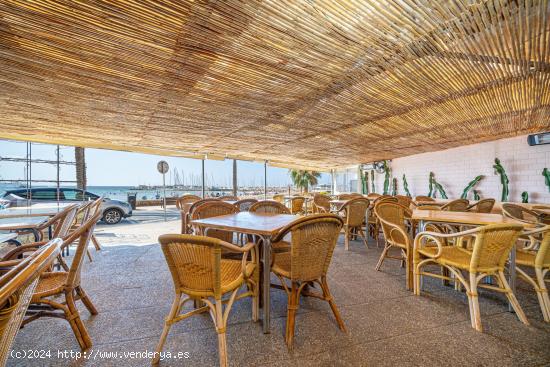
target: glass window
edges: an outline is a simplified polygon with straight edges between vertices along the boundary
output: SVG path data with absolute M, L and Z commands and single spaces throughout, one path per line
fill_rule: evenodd
M 33 190 L 32 193 L 32 200 L 56 200 L 56 191 L 54 190 Z
M 84 200 L 95 200 L 99 198 L 100 197 L 96 195 L 86 191 L 85 193 L 84 191 Z
M 66 200 L 76 200 L 80 201 L 84 200 L 83 194 L 81 190 L 73 189 L 62 189 L 62 191 Z

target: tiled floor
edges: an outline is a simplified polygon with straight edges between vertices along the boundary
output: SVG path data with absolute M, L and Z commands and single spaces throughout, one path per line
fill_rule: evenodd
M 338 329 L 327 304 L 317 299 L 302 299 L 298 315 L 294 351 L 288 352 L 283 339 L 286 310 L 286 295 L 281 291 L 272 289 L 272 333 L 262 334 L 261 323 L 251 322 L 249 300 L 238 301 L 232 310 L 228 328 L 228 349 L 230 364 L 236 366 L 534 366 L 550 365 L 550 324 L 544 324 L 534 293 L 519 289 L 519 299 L 532 325 L 526 327 L 511 313 L 500 295 L 485 292 L 481 298 L 482 321 L 485 329 L 483 333 L 476 332 L 470 326 L 466 296 L 442 285 L 440 281 L 425 280 L 425 293 L 420 298 L 405 290 L 404 270 L 394 261 L 387 261 L 380 272 L 373 270 L 381 250 L 373 244 L 368 250 L 359 242 L 352 242 L 349 252 L 344 251 L 341 242 L 337 246 L 329 274 L 329 284 L 348 328 L 348 333 L 343 333 Z M 84 265 L 83 284 L 99 310 L 100 314 L 92 318 L 84 308 L 81 314 L 95 344 L 89 360 L 58 357 L 58 351 L 80 351 L 66 320 L 42 319 L 25 326 L 18 334 L 13 351 L 50 350 L 51 359 L 9 359 L 8 366 L 58 366 L 145 366 L 150 364 L 149 358 L 129 358 L 124 352 L 154 351 L 173 297 L 172 282 L 156 239 L 159 233 L 178 233 L 179 221 L 164 222 L 100 228 L 98 237 L 105 247 L 101 252 L 92 251 L 95 260 Z M 188 352 L 186 359 L 164 360 L 160 365 L 215 366 L 218 362 L 217 337 L 209 317 L 205 314 L 175 324 L 164 348 L 168 353 Z

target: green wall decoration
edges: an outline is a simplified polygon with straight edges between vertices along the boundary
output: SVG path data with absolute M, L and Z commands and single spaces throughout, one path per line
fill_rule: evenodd
M 522 199 L 522 203 L 528 203 L 529 199 L 528 193 L 527 191 L 523 191 L 521 195 Z
M 431 198 L 434 193 L 433 191 L 434 174 L 433 172 L 430 172 L 429 177 L 429 192 L 427 196 Z
M 394 177 L 393 180 L 392 189 L 392 193 L 391 195 L 393 196 L 397 195 L 397 178 Z
M 550 170 L 549 172 L 548 168 L 544 168 L 542 172 L 543 177 L 544 175 L 545 180 L 545 184 L 548 188 L 549 193 L 550 191 Z
M 461 199 L 467 199 L 468 193 L 480 180 L 484 178 L 484 176 L 482 175 L 478 175 L 478 176 L 473 179 L 473 180 L 469 182 L 467 186 L 463 191 L 462 196 L 461 194 Z
M 362 170 L 360 170 L 361 188 L 361 193 L 364 194 L 368 194 L 368 174 L 367 174 Z
M 493 167 L 498 175 L 499 173 L 502 186 L 502 190 L 501 201 L 504 202 L 508 201 L 509 191 L 509 180 L 505 170 L 500 161 L 498 158 L 495 158 L 495 163 Z
M 376 193 L 375 184 L 374 174 L 374 170 L 371 170 L 371 191 L 372 193 Z
M 474 196 L 474 200 L 480 200 L 481 198 L 479 194 L 479 191 L 474 189 L 473 192 Z
M 384 160 L 384 167 L 383 165 L 385 175 L 384 180 L 383 195 L 387 195 L 389 194 L 390 184 L 390 169 L 388 165 L 386 160 Z
M 437 190 L 443 199 L 448 199 L 448 197 L 444 189 L 441 184 L 434 180 L 434 185 Z
M 406 194 L 406 196 L 411 197 L 413 197 L 412 196 L 408 188 L 408 182 L 407 182 L 405 174 L 403 174 L 403 184 L 404 190 Z

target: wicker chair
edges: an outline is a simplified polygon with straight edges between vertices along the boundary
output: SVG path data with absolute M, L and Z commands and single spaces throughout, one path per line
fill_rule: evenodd
M 414 199 L 414 201 L 434 201 L 436 200 L 431 197 L 427 196 L 416 196 Z
M 64 239 L 62 247 L 68 246 L 74 241 L 78 239 L 78 244 L 71 264 L 68 271 L 46 272 L 42 274 L 31 300 L 31 304 L 27 312 L 28 317 L 22 321 L 24 325 L 41 317 L 51 317 L 62 318 L 68 321 L 82 350 L 86 350 L 92 346 L 92 341 L 80 317 L 75 301 L 80 300 L 93 316 L 98 313 L 95 307 L 80 285 L 82 263 L 94 228 L 102 213 L 98 211 L 83 224 Z M 23 250 L 29 251 L 31 245 L 25 245 Z M 58 260 L 62 261 L 65 269 L 67 264 L 58 256 Z M 64 299 L 62 303 L 57 298 L 62 296 Z
M 371 200 L 375 200 L 377 198 L 381 196 L 381 194 L 375 193 L 369 193 L 367 196 L 368 199 Z
M 277 195 L 273 195 L 272 199 L 275 201 L 279 202 L 280 203 L 284 204 L 284 201 L 285 195 L 281 194 L 275 194 Z
M 338 211 L 343 213 L 345 242 L 344 243 L 345 250 L 349 250 L 349 240 L 352 235 L 359 235 L 368 249 L 368 245 L 365 231 L 363 231 L 363 227 L 365 224 L 367 212 L 371 202 L 367 199 L 362 197 L 348 200 Z
M 305 198 L 306 197 L 300 196 L 295 196 L 290 199 L 290 210 L 291 214 L 305 214 L 304 208 Z
M 258 283 L 253 280 L 251 276 L 257 266 L 256 244 L 251 243 L 241 248 L 215 238 L 190 235 L 161 235 L 159 241 L 174 282 L 175 292 L 175 297 L 170 311 L 166 319 L 162 333 L 152 363 L 158 364 L 165 340 L 172 325 L 193 315 L 205 312 L 209 312 L 218 334 L 218 341 L 220 366 L 228 366 L 228 362 L 226 342 L 226 329 L 228 316 L 234 301 L 246 297 L 252 297 L 252 320 L 257 321 L 259 308 L 258 297 Z M 204 305 L 184 314 L 180 314 L 182 307 L 192 300 Z M 230 251 L 241 255 L 242 260 L 228 260 L 221 257 L 222 252 Z M 238 291 L 243 285 L 247 285 L 247 291 L 239 295 Z M 221 299 L 225 294 L 230 294 L 226 301 Z M 224 310 L 224 302 L 227 302 Z M 187 296 L 182 300 L 183 295 Z
M 338 200 L 348 200 L 360 197 L 362 198 L 363 196 L 362 194 L 356 193 L 346 193 L 342 194 L 339 194 L 337 197 Z
M 190 224 L 191 216 L 191 215 L 195 208 L 204 203 L 209 202 L 215 201 L 219 201 L 219 198 L 204 198 L 206 199 L 201 199 L 194 202 L 188 207 L 187 211 L 182 210 L 181 212 L 182 228 L 182 233 L 185 234 L 189 234 L 192 232 L 192 228 Z
M 441 207 L 441 210 L 446 211 L 455 211 L 462 212 L 467 211 L 467 210 L 469 206 L 469 201 L 466 199 L 457 199 L 447 203 Z
M 313 199 L 313 207 L 314 213 L 329 213 L 330 211 L 330 197 L 326 195 L 320 194 L 316 194 Z
M 103 197 L 100 198 L 95 200 L 92 204 L 90 208 L 90 210 L 88 214 L 88 218 L 96 213 L 101 210 L 101 204 L 103 201 Z M 96 250 L 97 251 L 101 250 L 101 246 L 94 233 L 92 233 L 91 238 L 91 240 Z
M 239 209 L 235 205 L 218 200 L 216 201 L 205 202 L 195 208 L 191 214 L 191 220 L 196 220 L 231 214 L 238 213 Z M 233 243 L 233 239 L 234 233 L 226 231 L 214 229 L 207 229 L 205 230 L 200 227 L 194 227 L 194 234 L 196 234 L 216 238 L 229 243 Z
M 532 238 L 532 244 L 530 248 L 522 249 L 518 249 L 516 255 L 516 269 L 520 278 L 528 282 L 535 289 L 543 316 L 545 322 L 550 322 L 550 300 L 546 284 L 545 277 L 550 271 L 550 226 L 545 226 L 541 228 L 522 233 L 526 236 Z M 534 277 L 525 270 L 526 268 L 534 271 Z
M 240 200 L 238 196 L 226 195 L 218 198 L 219 200 L 226 201 L 238 201 Z
M 395 197 L 400 205 L 409 208 L 412 202 L 412 200 L 410 197 L 402 195 L 396 195 Z
M 495 199 L 483 199 L 467 207 L 466 210 L 468 211 L 480 213 L 491 213 L 494 205 L 495 203 Z
M 11 346 L 21 325 L 25 313 L 37 284 L 40 275 L 45 270 L 50 267 L 56 258 L 60 253 L 61 239 L 54 239 L 49 242 L 38 250 L 22 260 L 6 263 L 0 262 L 0 267 L 8 270 L 0 278 L 0 366 L 5 366 L 7 360 L 10 352 Z
M 339 216 L 332 214 L 316 214 L 300 218 L 285 227 L 274 237 L 274 241 L 280 241 L 290 233 L 292 240 L 291 251 L 284 253 L 274 254 L 272 267 L 271 271 L 279 278 L 282 288 L 286 291 L 288 298 L 286 329 L 286 334 L 285 338 L 287 346 L 291 349 L 293 344 L 296 312 L 299 306 L 299 299 L 300 295 L 317 297 L 328 302 L 339 326 L 342 331 L 346 331 L 344 323 L 329 290 L 326 277 L 333 253 L 343 222 Z M 319 283 L 323 294 L 304 291 L 305 286 L 314 282 Z M 287 279 L 292 283 L 287 285 Z
M 283 204 L 279 202 L 272 200 L 262 200 L 252 205 L 249 210 L 251 212 L 271 214 L 290 214 L 290 210 Z
M 382 228 L 385 239 L 385 245 L 375 269 L 379 271 L 385 259 L 393 259 L 398 260 L 405 264 L 406 270 L 406 279 L 407 289 L 412 289 L 412 239 L 407 230 L 406 225 L 406 221 L 411 215 L 410 210 L 394 202 L 380 202 L 375 205 L 374 210 Z M 389 251 L 393 248 L 399 250 L 400 256 L 389 255 Z
M 378 248 L 379 245 L 380 229 L 380 224 L 377 218 L 374 210 L 370 210 L 369 213 L 368 222 L 367 220 L 368 225 L 369 233 L 376 242 Z M 387 202 L 398 203 L 397 198 L 387 195 L 380 195 L 373 201 L 372 208 L 373 208 L 379 203 L 383 202 Z
M 534 211 L 522 206 L 508 203 L 504 203 L 502 206 L 502 212 L 504 216 L 511 218 L 524 223 L 529 223 L 533 224 L 536 223 L 540 223 L 540 215 Z
M 247 199 L 243 199 L 239 200 L 232 205 L 235 205 L 239 210 L 240 211 L 249 211 L 251 206 L 257 202 L 259 201 L 257 199 L 249 198 Z
M 184 210 L 188 209 L 188 205 L 185 204 L 191 204 L 199 200 L 201 200 L 201 197 L 196 195 L 189 194 L 185 194 L 178 198 L 176 200 L 175 204 L 177 209 L 181 211 Z
M 517 224 L 496 224 L 484 226 L 461 232 L 450 234 L 444 234 L 433 232 L 422 232 L 417 235 L 414 242 L 414 291 L 415 295 L 420 295 L 421 276 L 430 276 L 448 280 L 458 281 L 466 290 L 469 302 L 472 327 L 481 332 L 482 328 L 478 299 L 478 288 L 485 288 L 505 293 L 518 317 L 524 324 L 529 325 L 528 321 L 523 311 L 510 287 L 504 274 L 504 268 L 510 252 L 524 226 Z M 473 250 L 469 251 L 457 246 L 446 246 L 440 239 L 447 239 L 465 237 L 474 236 Z M 445 268 L 453 274 L 455 278 L 423 271 L 423 267 L 430 264 L 436 264 Z M 492 275 L 497 278 L 498 285 L 480 284 L 481 279 Z M 463 276 L 463 272 L 469 272 L 469 281 Z

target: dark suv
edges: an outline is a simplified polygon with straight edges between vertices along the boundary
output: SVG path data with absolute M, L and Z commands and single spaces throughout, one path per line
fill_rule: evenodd
M 28 199 L 35 203 L 57 202 L 57 188 L 32 188 L 30 191 L 30 197 L 28 197 L 28 189 L 15 189 L 7 190 L 0 195 L 0 199 L 9 201 L 11 207 L 18 206 L 24 206 L 28 205 Z M 129 203 L 121 201 L 104 198 L 100 208 L 103 210 L 102 221 L 108 224 L 117 224 L 124 218 L 132 215 L 132 209 Z M 72 188 L 60 188 L 59 197 L 59 202 L 78 202 L 98 199 L 100 196 L 83 190 Z

